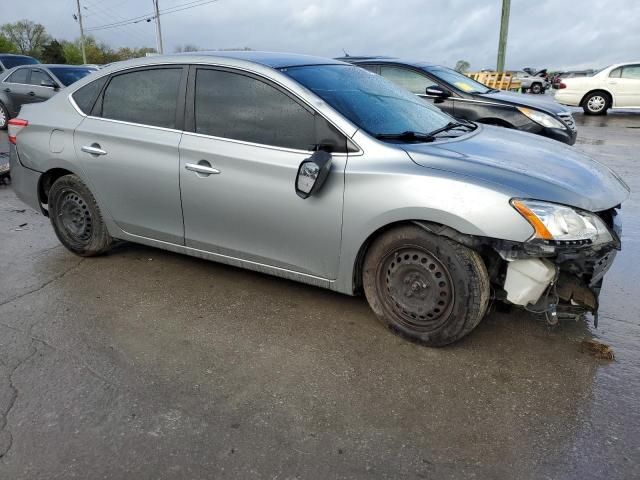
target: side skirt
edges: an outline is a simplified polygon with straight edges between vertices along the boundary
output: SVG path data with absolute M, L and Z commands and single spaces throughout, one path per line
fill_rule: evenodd
M 209 252 L 190 247 L 152 239 L 146 237 L 134 235 L 120 230 L 117 235 L 118 239 L 149 246 L 173 252 L 187 255 L 262 273 L 303 283 L 327 289 L 334 290 L 336 282 L 328 279 L 268 265 L 219 254 Z

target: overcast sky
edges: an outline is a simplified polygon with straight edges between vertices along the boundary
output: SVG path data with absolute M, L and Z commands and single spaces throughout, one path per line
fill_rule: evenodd
M 165 51 L 172 52 L 178 45 L 193 44 L 206 49 L 249 47 L 258 50 L 289 51 L 325 56 L 339 56 L 345 49 L 350 55 L 381 54 L 427 60 L 452 66 L 461 58 L 469 61 L 473 69 L 495 67 L 501 7 L 501 0 L 219 0 L 213 3 L 161 16 Z M 640 60 L 640 0 L 512 0 L 506 67 L 514 69 L 528 66 L 542 68 L 599 67 L 615 62 Z M 78 24 L 71 18 L 76 8 L 76 0 L 26 0 L 19 2 L 4 1 L 0 11 L 0 24 L 26 18 L 43 24 L 54 37 L 68 39 L 78 36 Z M 81 0 L 86 27 L 91 28 L 150 13 L 153 8 L 152 0 Z M 98 39 L 114 46 L 155 46 L 155 24 L 144 22 L 92 32 Z M 159 0 L 161 10 L 188 4 L 195 0 Z

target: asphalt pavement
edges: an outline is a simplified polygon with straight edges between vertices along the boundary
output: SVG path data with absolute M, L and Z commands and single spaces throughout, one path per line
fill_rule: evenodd
M 449 348 L 431 349 L 411 344 L 389 333 L 373 316 L 363 298 L 350 297 L 276 278 L 132 244 L 121 245 L 103 258 L 80 259 L 60 246 L 46 218 L 20 203 L 9 186 L 0 186 L 0 479 L 203 479 L 207 478 L 306 479 L 353 478 L 640 479 L 640 319 L 635 301 L 640 298 L 640 157 L 640 114 L 614 113 L 602 118 L 575 114 L 580 134 L 576 146 L 615 169 L 635 191 L 622 210 L 624 248 L 604 282 L 599 329 L 580 321 L 550 327 L 521 312 L 490 314 L 473 334 Z M 600 360 L 580 351 L 580 341 L 593 338 L 609 344 L 616 355 L 615 361 Z M 6 133 L 1 133 L 0 151 L 6 151 Z

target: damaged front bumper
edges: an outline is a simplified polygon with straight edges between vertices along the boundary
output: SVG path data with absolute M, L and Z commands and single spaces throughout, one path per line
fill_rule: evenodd
M 594 245 L 587 241 L 561 242 L 542 241 L 533 243 L 498 242 L 494 249 L 506 263 L 503 275 L 497 274 L 493 280 L 498 288 L 496 294 L 498 298 L 523 307 L 535 313 L 545 314 L 552 323 L 558 318 L 577 318 L 588 312 L 593 313 L 596 326 L 600 292 L 604 276 L 612 265 L 621 246 L 621 224 L 616 210 L 612 209 L 599 214 L 609 228 L 613 238 L 609 243 Z

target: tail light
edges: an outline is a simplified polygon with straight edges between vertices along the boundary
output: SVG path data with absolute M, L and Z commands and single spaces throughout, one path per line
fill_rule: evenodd
M 566 84 L 562 82 L 560 82 L 557 87 L 558 89 L 562 89 L 567 88 Z
M 8 121 L 8 139 L 10 143 L 16 145 L 17 141 L 17 136 L 20 131 L 28 125 L 28 122 L 29 121 L 17 118 L 15 118 Z

